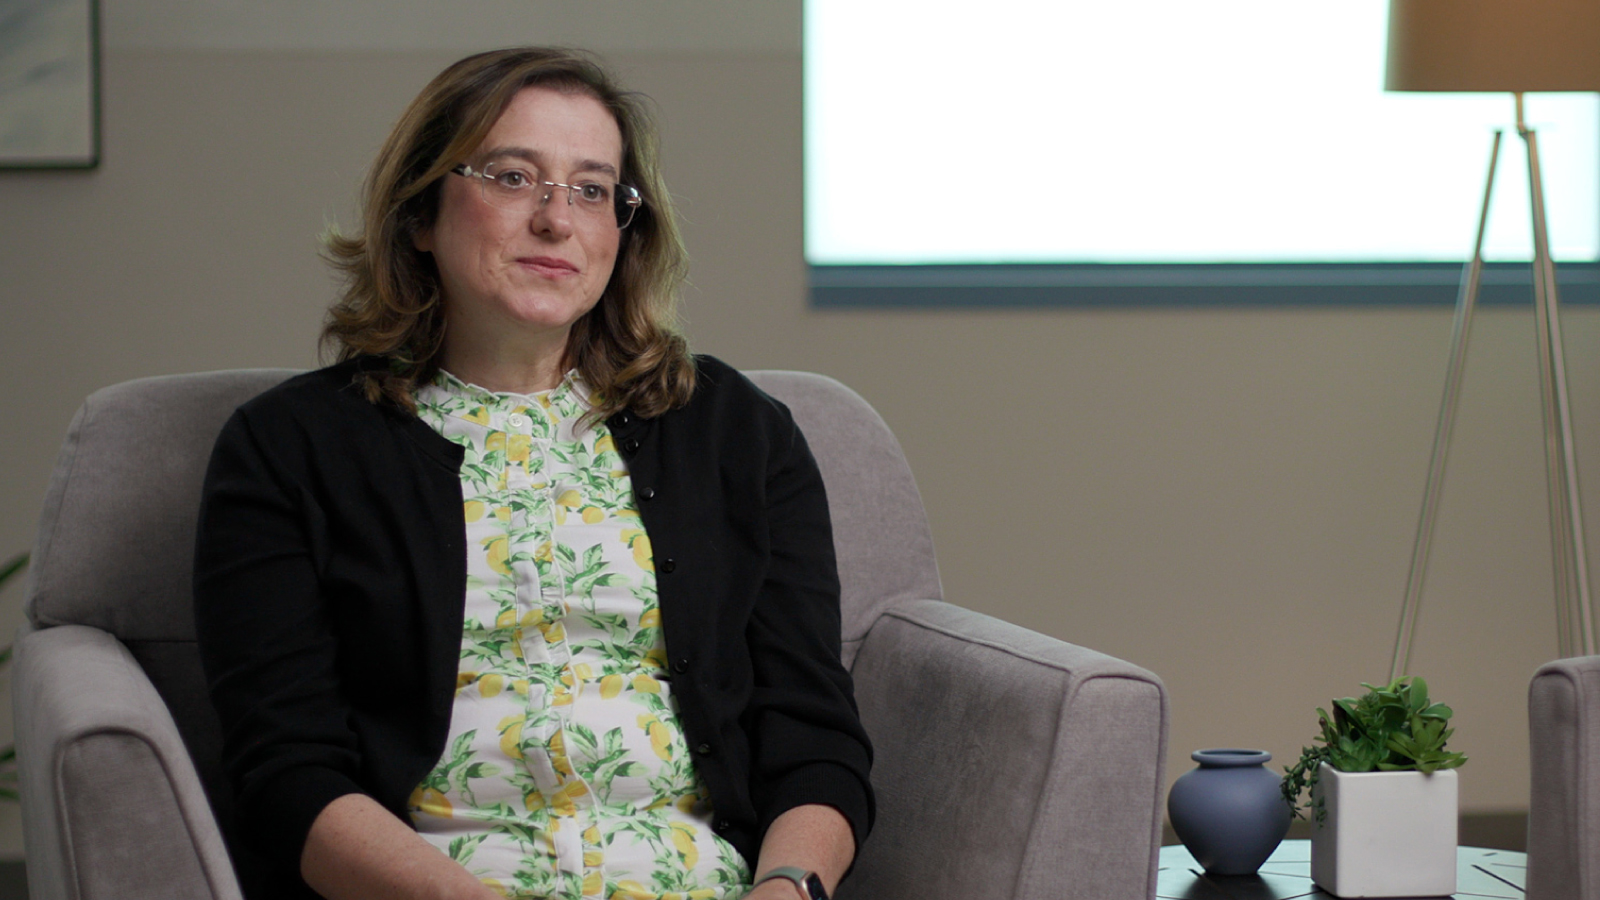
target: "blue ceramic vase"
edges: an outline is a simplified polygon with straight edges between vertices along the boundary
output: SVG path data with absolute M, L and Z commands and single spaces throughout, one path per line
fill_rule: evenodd
M 1223 875 L 1246 875 L 1255 873 L 1281 842 L 1290 824 L 1291 811 L 1280 790 L 1281 779 L 1264 766 L 1272 757 L 1267 751 L 1242 749 L 1197 750 L 1190 755 L 1200 766 L 1177 779 L 1169 792 L 1168 813 L 1174 831 L 1197 862 L 1209 873 Z

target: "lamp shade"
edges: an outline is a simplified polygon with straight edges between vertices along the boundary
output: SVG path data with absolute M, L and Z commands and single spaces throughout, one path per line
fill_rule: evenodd
M 1600 0 L 1391 0 L 1385 88 L 1397 91 L 1554 92 L 1567 91 L 1600 91 Z

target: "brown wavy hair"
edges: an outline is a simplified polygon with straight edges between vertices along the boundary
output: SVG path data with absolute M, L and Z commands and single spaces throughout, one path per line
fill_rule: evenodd
M 643 95 L 623 90 L 595 58 L 582 52 L 556 48 L 516 48 L 477 54 L 455 63 L 436 76 L 409 105 L 381 148 L 363 187 L 363 231 L 354 237 L 332 232 L 326 239 L 325 258 L 345 276 L 344 288 L 328 313 L 320 341 L 324 351 L 336 349 L 337 360 L 376 355 L 388 364 L 363 366 L 356 379 L 371 402 L 388 401 L 414 413 L 414 388 L 435 376 L 445 328 L 440 283 L 432 254 L 415 249 L 414 237 L 435 223 L 441 181 L 456 166 L 467 161 L 520 90 L 533 85 L 592 96 L 611 112 L 622 134 L 622 182 L 636 187 L 645 201 L 621 236 L 615 267 L 598 304 L 571 327 L 564 366 L 575 367 L 592 390 L 595 419 L 626 409 L 650 418 L 687 402 L 695 384 L 694 362 L 677 321 L 677 295 L 686 275 L 687 257 L 660 168 L 656 127 Z

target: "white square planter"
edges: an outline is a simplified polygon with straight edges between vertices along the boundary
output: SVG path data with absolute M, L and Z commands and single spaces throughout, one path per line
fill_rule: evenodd
M 1340 898 L 1450 896 L 1456 889 L 1458 790 L 1456 770 L 1441 770 L 1427 775 L 1417 772 L 1343 773 L 1323 763 L 1315 793 L 1323 798 L 1325 818 L 1313 827 L 1311 876 L 1318 886 Z

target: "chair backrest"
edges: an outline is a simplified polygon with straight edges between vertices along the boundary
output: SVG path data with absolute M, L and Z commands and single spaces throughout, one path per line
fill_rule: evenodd
M 194 537 L 203 476 L 218 432 L 237 406 L 297 372 L 289 369 L 258 369 L 165 376 L 127 382 L 97 391 L 86 400 L 71 423 L 45 497 L 31 571 L 26 613 L 34 628 L 73 623 L 101 628 L 128 644 L 194 640 L 191 587 Z
M 90 395 L 71 424 L 46 496 L 31 573 L 27 612 L 33 627 L 78 623 L 103 629 L 131 646 L 194 641 L 190 574 L 199 492 L 212 442 L 224 421 L 238 405 L 295 373 L 293 369 L 260 369 L 146 378 L 109 387 Z M 831 378 L 804 372 L 753 371 L 750 378 L 791 408 L 819 461 L 829 491 L 843 592 L 846 662 L 883 609 L 901 600 L 941 597 L 930 533 L 917 489 L 897 441 L 877 413 L 857 394 Z
M 231 795 L 220 768 L 221 730 L 207 697 L 194 640 L 191 581 L 194 535 L 203 476 L 216 435 L 235 407 L 295 373 L 287 369 L 260 369 L 156 377 L 119 384 L 91 394 L 71 424 L 48 489 L 30 573 L 26 615 L 34 628 L 71 624 L 92 626 L 111 633 L 129 648 L 171 710 L 221 823 L 231 822 Z M 917 489 L 897 442 L 873 409 L 853 391 L 834 380 L 807 372 L 749 372 L 753 380 L 792 409 L 817 457 L 829 491 L 842 584 L 844 657 L 849 666 L 862 639 L 884 609 L 901 600 L 941 596 L 930 534 Z
M 859 395 L 836 380 L 812 373 L 785 371 L 754 371 L 746 373 L 757 385 L 789 407 L 817 458 L 828 492 L 842 592 L 843 656 L 846 666 L 852 665 L 862 640 L 884 610 L 907 599 L 943 599 L 931 535 L 919 492 L 899 444 L 878 413 Z

